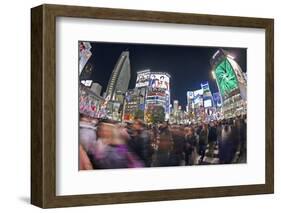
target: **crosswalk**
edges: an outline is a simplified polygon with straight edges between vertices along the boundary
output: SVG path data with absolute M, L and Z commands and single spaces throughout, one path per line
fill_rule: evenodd
M 208 143 L 207 148 L 205 154 L 205 156 L 201 163 L 202 164 L 219 164 L 219 152 L 218 145 L 216 144 L 214 145 L 214 149 L 212 157 L 211 154 L 209 147 L 209 145 Z
M 198 164 L 205 165 L 214 164 L 218 164 L 220 163 L 219 156 L 219 148 L 217 143 L 214 147 L 214 150 L 213 155 L 212 157 L 209 149 L 209 145 L 208 143 L 207 148 L 205 154 L 205 156 L 201 162 L 200 161 L 201 156 L 197 156 L 196 161 L 195 163 Z M 241 163 L 247 161 L 242 159 L 240 157 L 240 153 L 241 152 L 237 151 L 234 156 L 232 163 Z

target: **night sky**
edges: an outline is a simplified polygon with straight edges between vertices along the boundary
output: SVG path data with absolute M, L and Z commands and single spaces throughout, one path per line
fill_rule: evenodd
M 184 107 L 186 104 L 186 92 L 189 90 L 193 90 L 200 89 L 201 82 L 209 81 L 210 88 L 213 93 L 218 91 L 216 83 L 211 74 L 211 67 L 209 62 L 214 53 L 218 50 L 218 47 L 181 46 L 171 45 L 138 44 L 123 43 L 91 42 L 92 48 L 92 55 L 88 62 L 92 64 L 93 66 L 92 80 L 101 84 L 103 88 L 102 92 L 106 91 L 107 84 L 110 78 L 111 73 L 122 51 L 128 50 L 131 67 L 131 78 L 129 86 L 130 89 L 135 87 L 136 76 L 136 72 L 145 69 L 149 69 L 153 72 L 161 71 L 169 73 L 171 76 L 170 82 L 171 94 L 171 102 L 176 99 L 179 100 L 179 105 Z M 244 72 L 246 72 L 246 48 L 227 48 L 221 47 L 232 55 L 241 67 Z

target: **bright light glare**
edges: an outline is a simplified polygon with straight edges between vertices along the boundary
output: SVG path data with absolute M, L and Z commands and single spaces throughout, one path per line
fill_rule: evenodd
M 235 57 L 231 55 L 228 54 L 227 57 L 231 58 L 229 59 L 234 59 Z
M 212 76 L 215 81 L 216 78 L 215 73 L 216 72 L 212 71 Z

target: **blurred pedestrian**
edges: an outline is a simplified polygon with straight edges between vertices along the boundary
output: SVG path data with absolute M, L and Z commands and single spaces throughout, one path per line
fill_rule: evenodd
M 172 146 L 173 146 L 170 153 L 170 165 L 173 166 L 177 166 L 181 165 L 184 158 L 184 150 L 185 142 L 184 133 L 183 129 L 180 129 L 180 127 L 174 126 L 173 125 L 171 129 L 172 141 Z
M 206 149 L 208 142 L 208 125 L 209 124 L 203 123 L 202 127 L 199 133 L 199 152 L 200 158 L 199 162 L 200 164 L 204 162 L 203 161 L 205 156 Z
M 103 169 L 126 168 L 143 167 L 143 165 L 135 155 L 131 153 L 126 143 L 125 139 L 127 135 L 119 129 L 118 125 L 114 123 L 104 121 L 99 123 L 97 130 L 97 134 L 98 138 L 97 143 L 95 143 L 94 152 L 92 158 L 93 163 L 95 168 Z
M 79 170 L 92 170 L 93 168 L 93 167 L 87 154 L 82 145 L 80 143 L 79 148 Z
M 185 132 L 185 165 L 192 165 L 196 162 L 195 161 L 194 157 L 195 155 L 194 151 L 195 153 L 196 142 L 196 138 L 194 130 L 191 126 L 184 128 Z
M 171 166 L 170 158 L 170 154 L 172 149 L 172 137 L 169 131 L 168 130 L 166 131 L 161 133 L 159 139 L 158 148 L 156 154 L 156 159 L 155 166 L 160 166 L 158 167 L 167 166 Z
M 208 153 L 211 158 L 215 157 L 214 156 L 214 149 L 217 139 L 217 130 L 214 124 L 214 122 L 210 122 L 210 125 L 208 133 L 208 139 L 209 151 Z
M 144 164 L 146 167 L 150 167 L 152 162 L 153 147 L 152 146 L 149 133 L 145 130 L 145 126 L 142 120 L 138 119 L 134 121 L 132 128 L 133 134 L 132 132 L 131 138 L 128 144 L 130 148 L 138 157 Z

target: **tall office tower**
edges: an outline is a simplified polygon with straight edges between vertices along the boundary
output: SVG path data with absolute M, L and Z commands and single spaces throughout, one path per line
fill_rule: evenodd
M 128 89 L 130 79 L 131 75 L 130 61 L 129 56 L 129 51 L 123 51 L 120 56 L 112 72 L 106 91 L 106 99 L 114 101 L 122 101 L 124 95 Z
M 246 94 L 247 86 L 247 81 L 245 77 L 246 76 L 238 64 L 230 54 L 226 51 L 220 48 L 213 56 L 210 61 L 212 68 L 213 75 L 215 79 L 221 95 L 222 101 L 222 108 L 223 114 L 225 118 L 235 117 L 237 115 L 242 114 L 246 114 L 247 104 L 247 98 Z

